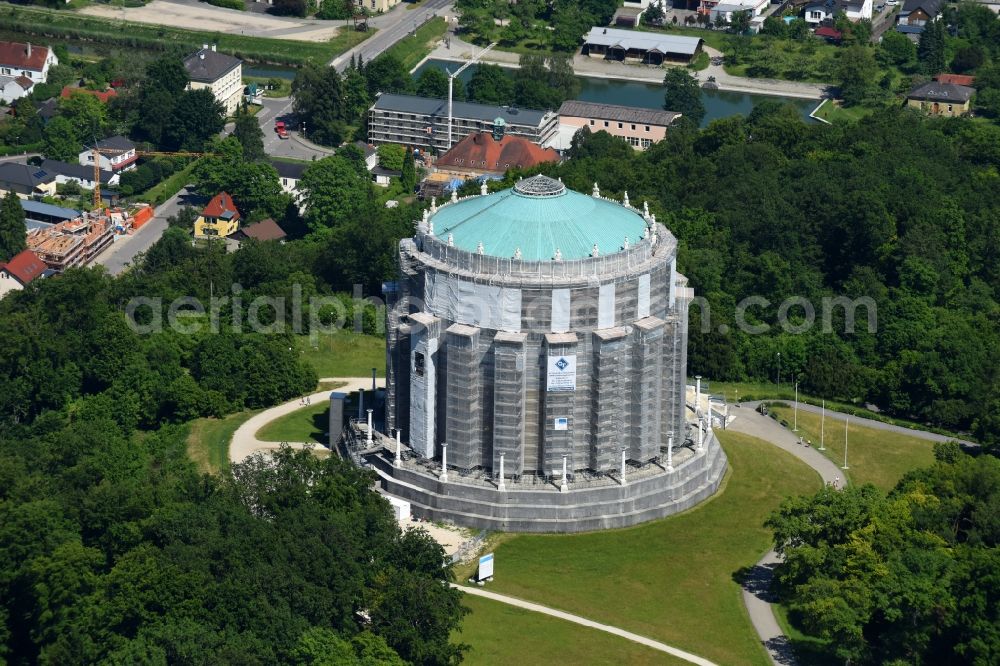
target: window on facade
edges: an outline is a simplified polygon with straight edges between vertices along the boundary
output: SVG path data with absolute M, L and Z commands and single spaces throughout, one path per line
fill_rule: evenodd
M 415 352 L 414 357 L 414 374 L 419 377 L 425 376 L 425 357 L 424 353 L 420 352 Z
M 591 126 L 595 125 L 595 122 L 592 118 L 589 122 Z
M 623 128 L 623 124 L 619 122 L 617 125 L 618 129 L 622 129 Z
M 949 104 L 948 107 L 948 111 L 951 112 L 953 111 L 953 105 Z
M 652 142 L 650 139 L 643 138 L 642 141 L 642 148 L 648 148 L 651 146 Z
M 631 124 L 631 130 L 636 130 L 636 126 L 635 124 Z
M 645 126 L 645 131 L 648 132 L 650 131 L 650 126 L 648 125 Z
M 603 127 L 609 127 L 609 123 L 608 121 L 604 121 L 603 125 L 605 126 Z

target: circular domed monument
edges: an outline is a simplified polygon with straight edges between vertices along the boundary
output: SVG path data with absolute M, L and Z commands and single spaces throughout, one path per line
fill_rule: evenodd
M 416 516 L 480 528 L 515 531 L 568 532 L 627 526 L 684 510 L 716 492 L 728 462 L 711 431 L 711 415 L 702 421 L 686 404 L 686 355 L 688 307 L 694 294 L 676 268 L 676 239 L 645 210 L 601 197 L 596 184 L 591 196 L 569 190 L 559 181 L 541 175 L 521 180 L 512 189 L 458 199 L 426 211 L 413 236 L 399 243 L 399 280 L 388 287 L 386 426 L 403 445 L 382 447 L 367 455 L 388 493 L 409 500 Z

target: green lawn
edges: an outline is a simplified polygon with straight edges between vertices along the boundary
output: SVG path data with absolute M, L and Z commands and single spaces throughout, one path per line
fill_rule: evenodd
M 443 17 L 435 17 L 417 29 L 416 33 L 398 42 L 388 49 L 387 52 L 399 58 L 408 72 L 412 69 L 425 57 L 432 51 L 435 45 L 443 36 L 447 30 L 447 23 Z
M 198 31 L 86 16 L 62 10 L 51 10 L 38 7 L 6 6 L 0 12 L 0 22 L 5 33 L 16 33 L 48 41 L 72 41 L 97 42 L 103 46 L 156 51 L 169 51 L 178 47 L 187 50 L 195 50 L 208 40 L 218 45 L 218 50 L 250 62 L 296 65 L 312 62 L 325 63 L 371 36 L 375 31 L 359 32 L 344 28 L 328 42 L 313 42 L 254 37 L 207 31 Z
M 889 491 L 907 471 L 933 464 L 933 442 L 904 434 L 878 430 L 848 423 L 848 464 L 850 468 L 844 475 L 854 484 L 871 483 L 884 490 Z M 843 464 L 845 425 L 844 421 L 827 418 L 825 422 L 825 454 L 839 466 Z M 821 416 L 799 410 L 797 418 L 798 433 L 818 447 L 821 433 Z M 771 412 L 793 425 L 793 409 L 789 407 L 773 407 Z
M 848 107 L 844 107 L 838 102 L 829 99 L 820 109 L 816 116 L 832 123 L 855 122 L 871 114 L 873 110 L 860 106 Z
M 235 430 L 257 412 L 253 411 L 243 411 L 228 416 L 222 419 L 212 418 L 200 418 L 191 422 L 187 445 L 188 455 L 201 471 L 205 473 L 218 474 L 229 470 L 229 445 Z
M 280 78 L 275 78 L 274 81 L 280 81 L 280 85 L 276 88 L 272 89 L 265 89 L 262 95 L 266 98 L 282 98 L 291 96 L 291 80 Z M 242 76 L 244 85 L 248 85 L 251 83 L 258 83 L 259 89 L 273 79 L 269 77 L 262 77 Z
M 688 663 L 669 655 L 615 636 L 549 616 L 518 608 L 488 599 L 466 595 L 462 603 L 473 611 L 464 618 L 461 630 L 453 635 L 453 640 L 472 646 L 462 663 L 471 666 L 517 665 L 545 663 L 561 664 L 616 665 L 627 664 L 631 666 L 656 665 L 674 666 Z
M 324 401 L 309 405 L 278 418 L 266 424 L 256 433 L 256 437 L 263 441 L 304 443 L 309 442 L 326 445 L 328 426 L 329 403 Z
M 329 377 L 363 377 L 370 376 L 372 368 L 376 368 L 378 375 L 383 378 L 385 374 L 385 342 L 383 338 L 355 333 L 339 329 L 335 334 L 320 336 L 315 347 L 311 346 L 308 336 L 301 336 L 298 340 L 298 346 L 303 358 L 310 362 L 320 378 Z
M 818 475 L 798 459 L 760 440 L 731 432 L 720 433 L 731 467 L 726 487 L 716 498 L 686 513 L 633 528 L 574 535 L 501 535 L 496 542 L 496 577 L 489 587 L 494 591 L 528 599 L 633 631 L 684 649 L 722 664 L 768 664 L 768 659 L 754 632 L 742 603 L 740 586 L 732 579 L 737 570 L 755 563 L 771 544 L 771 535 L 761 524 L 786 496 L 813 492 L 821 487 Z M 461 568 L 457 573 L 459 580 L 465 579 L 470 572 Z
M 130 197 L 138 202 L 146 202 L 155 207 L 163 203 L 175 195 L 184 187 L 192 181 L 192 173 L 199 160 L 194 160 L 180 170 L 175 172 L 165 179 L 148 190 Z
M 722 49 L 726 56 L 726 72 L 732 75 L 759 78 L 772 78 L 823 83 L 833 80 L 836 67 L 837 47 L 815 38 L 805 40 L 781 39 L 759 35 L 746 42 L 726 42 Z M 734 49 L 738 43 L 741 47 Z

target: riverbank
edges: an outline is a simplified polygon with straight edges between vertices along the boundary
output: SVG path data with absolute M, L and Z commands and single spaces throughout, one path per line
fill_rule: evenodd
M 706 82 L 714 76 L 718 91 L 808 99 L 820 99 L 826 96 L 828 85 L 777 80 L 737 77 L 726 73 L 722 65 L 712 65 L 697 73 L 700 81 Z M 662 85 L 664 75 L 663 67 L 627 64 L 615 61 L 599 60 L 578 54 L 571 59 L 576 76 Z M 417 70 L 426 60 L 443 60 L 466 63 L 483 49 L 451 34 L 448 43 L 441 43 L 422 61 L 413 70 Z M 514 68 L 519 67 L 520 54 L 493 50 L 482 56 L 478 62 Z M 704 49 L 711 57 L 722 56 L 721 52 L 705 45 Z

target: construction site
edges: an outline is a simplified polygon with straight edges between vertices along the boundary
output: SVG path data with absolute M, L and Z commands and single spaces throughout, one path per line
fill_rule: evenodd
M 30 228 L 27 233 L 27 247 L 42 259 L 49 268 L 60 272 L 72 267 L 85 266 L 93 262 L 96 257 L 115 241 L 116 236 L 132 233 L 153 217 L 153 208 L 145 203 L 127 208 L 107 208 L 92 212 L 83 211 L 75 218 L 53 223 L 31 219 L 31 212 L 27 213 Z
M 399 242 L 399 281 L 387 285 L 387 366 L 384 431 L 377 433 L 369 420 L 366 439 L 349 438 L 347 453 L 375 468 L 387 493 L 410 502 L 415 516 L 472 527 L 511 531 L 570 532 L 628 526 L 684 510 L 712 495 L 722 480 L 728 461 L 712 432 L 715 413 L 699 389 L 686 391 L 687 312 L 694 294 L 676 268 L 677 239 L 646 210 L 602 196 L 596 183 L 590 196 L 570 190 L 559 181 L 541 175 L 521 180 L 512 189 L 451 200 L 440 207 L 435 200 L 416 225 L 416 234 Z

